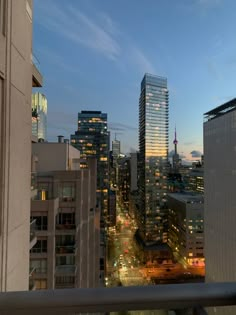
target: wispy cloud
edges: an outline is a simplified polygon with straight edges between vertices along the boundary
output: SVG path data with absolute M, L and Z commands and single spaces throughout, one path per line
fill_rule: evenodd
M 64 70 L 72 73 L 76 73 L 78 72 L 78 68 L 76 65 L 72 67 L 68 62 L 65 62 L 65 59 L 60 56 L 61 55 L 54 53 L 56 52 L 51 51 L 44 47 L 45 48 L 40 49 L 39 54 L 44 56 L 50 63 L 51 64 L 52 64 L 63 69 Z
M 108 124 L 109 129 L 113 131 L 125 131 L 130 130 L 130 131 L 134 130 L 132 131 L 137 131 L 137 127 L 136 127 L 129 125 L 124 124 L 116 122 L 112 122 Z
M 44 11 L 44 19 L 39 21 L 40 24 L 51 31 L 58 33 L 60 35 L 64 36 L 65 39 L 72 41 L 77 44 L 80 44 L 90 48 L 104 55 L 110 59 L 116 59 L 120 54 L 121 49 L 119 44 L 113 36 L 114 28 L 111 27 L 112 23 L 107 16 L 106 19 L 106 23 L 102 24 L 89 17 L 84 13 L 80 10 L 73 6 L 65 6 L 63 10 L 55 2 L 51 1 L 47 2 L 47 6 L 45 8 L 41 3 L 40 9 Z M 110 27 L 107 32 L 105 28 L 109 22 Z
M 200 151 L 194 150 L 190 152 L 190 153 L 193 159 L 194 158 L 199 158 L 203 155 L 202 154 Z
M 138 67 L 141 72 L 144 73 L 148 72 L 149 73 L 155 73 L 154 67 L 151 63 L 150 61 L 139 48 L 134 45 L 130 47 L 131 57 L 133 61 Z
M 120 46 L 116 40 L 113 36 L 113 31 L 111 27 L 106 31 L 104 25 L 100 25 L 80 11 L 74 8 L 69 7 L 70 17 L 74 17 L 74 22 L 77 23 L 78 28 L 77 29 L 82 31 L 71 32 L 68 36 L 72 39 L 84 45 L 104 54 L 106 56 L 111 59 L 116 59 L 120 54 L 121 50 Z M 109 20 L 110 24 L 111 26 L 111 20 Z
M 52 1 L 47 1 L 46 6 L 45 7 L 45 2 L 38 1 L 37 5 L 42 12 L 44 18 L 37 21 L 39 23 L 50 31 L 55 33 L 59 36 L 63 36 L 65 40 L 70 41 L 77 45 L 81 45 L 93 51 L 101 54 L 110 60 L 114 61 L 124 69 L 124 65 L 131 64 L 135 66 L 140 72 L 154 72 L 154 67 L 141 48 L 140 48 L 123 32 L 119 28 L 110 16 L 104 12 L 95 10 L 88 15 L 76 6 L 69 5 L 60 7 L 60 2 Z

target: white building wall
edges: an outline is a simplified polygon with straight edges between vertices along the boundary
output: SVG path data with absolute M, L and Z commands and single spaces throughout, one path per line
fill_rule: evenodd
M 236 195 L 235 191 L 236 183 L 236 110 L 207 122 L 204 125 L 204 135 L 205 191 L 205 247 L 206 269 L 206 282 L 236 281 Z M 232 315 L 236 313 L 236 308 L 226 307 L 228 308 L 217 308 L 209 310 L 209 314 Z
M 57 171 L 62 170 L 60 171 L 67 170 L 79 170 L 79 165 L 80 153 L 77 149 L 73 147 L 68 143 L 57 143 L 41 142 L 43 143 L 38 142 L 32 144 L 32 153 L 38 157 L 37 170 L 39 172 Z M 50 155 L 50 159 L 48 158 Z
M 31 55 L 32 47 L 32 1 L 20 0 L 4 0 L 5 6 L 5 12 L 1 11 L 0 16 L 1 23 L 0 30 L 0 130 L 0 215 L 1 219 L 0 224 L 0 291 L 7 291 L 28 290 L 29 276 L 29 249 L 30 207 L 30 184 L 31 150 L 31 105 L 32 71 Z

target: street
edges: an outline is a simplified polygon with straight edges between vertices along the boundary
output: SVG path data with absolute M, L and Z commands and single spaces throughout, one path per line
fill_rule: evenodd
M 108 255 L 107 266 L 108 276 L 107 278 L 108 286 L 123 285 L 123 286 L 138 285 L 146 285 L 149 283 L 146 278 L 146 276 L 142 273 L 141 268 L 142 267 L 140 263 L 137 246 L 134 240 L 134 234 L 136 229 L 132 220 L 125 211 L 121 207 L 119 203 L 117 205 L 117 229 L 111 228 L 109 232 L 108 247 Z
M 146 266 L 141 263 L 138 247 L 134 239 L 134 235 L 136 230 L 134 220 L 130 218 L 127 212 L 120 202 L 119 197 L 117 199 L 117 226 L 109 229 L 108 244 L 107 274 L 106 283 L 107 286 L 117 286 L 121 285 L 124 286 L 156 284 L 175 283 L 198 282 L 204 281 L 205 269 L 203 266 L 195 267 L 197 266 L 184 266 L 178 263 L 172 264 L 164 264 L 152 266 Z

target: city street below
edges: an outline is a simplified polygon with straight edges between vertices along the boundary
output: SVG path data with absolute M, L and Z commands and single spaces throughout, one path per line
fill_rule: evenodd
M 200 282 L 204 281 L 205 270 L 204 266 L 188 266 L 177 263 L 165 263 L 157 265 L 145 264 L 141 261 L 140 250 L 135 240 L 134 236 L 137 228 L 133 219 L 128 214 L 128 212 L 121 203 L 119 197 L 117 199 L 117 226 L 109 229 L 108 242 L 107 276 L 106 281 L 106 286 L 117 286 L 121 285 L 124 286 L 141 285 L 158 284 L 177 283 Z

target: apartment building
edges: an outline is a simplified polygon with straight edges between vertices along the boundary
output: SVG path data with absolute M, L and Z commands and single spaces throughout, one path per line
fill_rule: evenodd
M 31 127 L 31 96 L 32 86 L 42 87 L 42 77 L 40 73 L 33 62 L 32 53 L 32 0 L 1 0 L 0 3 L 0 212 L 1 216 L 0 225 L 0 291 L 10 291 L 27 290 L 29 281 L 29 254 L 30 244 L 29 240 L 30 230 L 30 191 Z
M 203 221 L 204 215 L 204 199 L 202 194 L 185 192 L 181 193 L 172 193 L 168 195 L 169 217 L 169 224 L 168 243 L 176 257 L 179 261 L 191 265 L 200 266 L 204 265 L 204 225 Z
M 36 289 L 85 288 L 99 286 L 100 272 L 99 268 L 100 258 L 100 213 L 96 206 L 96 181 L 97 167 L 95 158 L 91 158 L 83 163 L 83 169 L 80 169 L 80 155 L 79 151 L 60 138 L 60 143 L 32 143 L 32 149 L 33 155 L 37 157 L 36 163 L 37 175 L 37 193 L 31 201 L 31 218 L 35 223 L 37 242 L 30 252 L 30 266 L 33 271 L 32 276 L 35 283 Z

